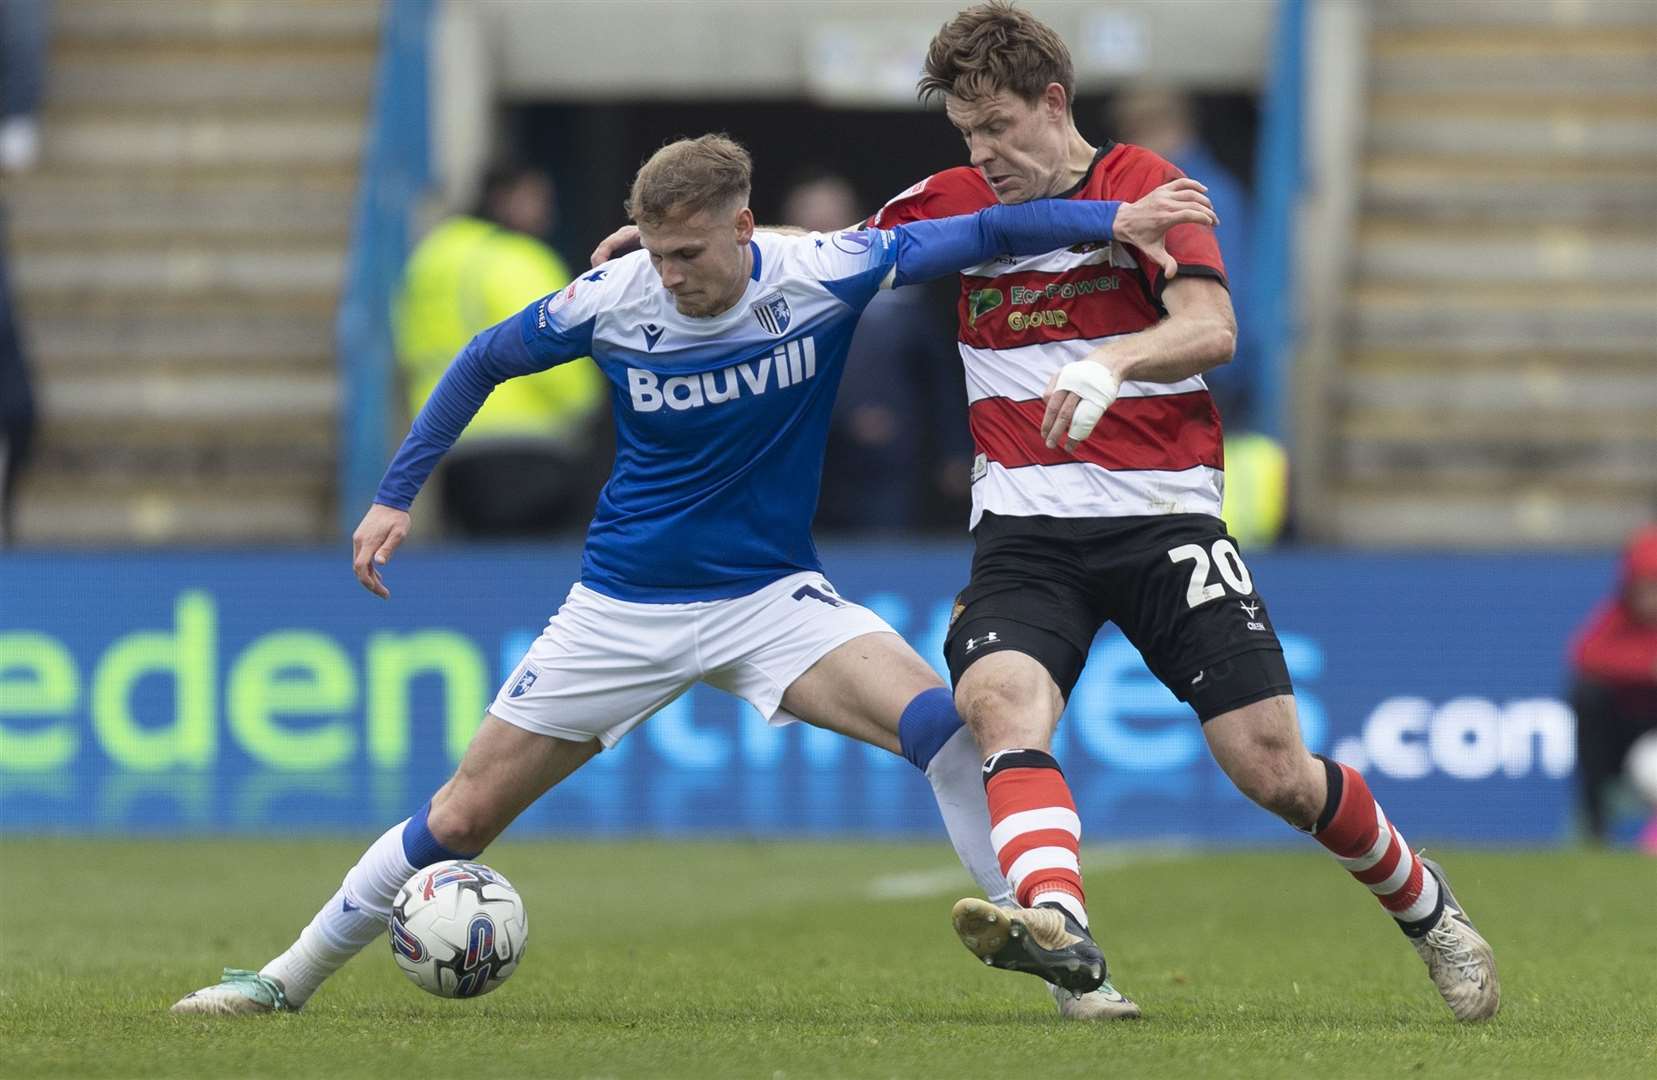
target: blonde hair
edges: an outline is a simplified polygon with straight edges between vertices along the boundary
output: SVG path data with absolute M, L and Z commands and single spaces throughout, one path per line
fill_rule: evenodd
M 923 102 L 941 94 L 971 102 L 1007 90 L 1032 106 L 1041 99 L 1048 85 L 1056 82 L 1064 88 L 1068 105 L 1075 101 L 1074 67 L 1067 46 L 1055 31 L 1032 15 L 1003 0 L 993 0 L 962 11 L 942 27 L 929 46 L 917 92 Z
M 751 192 L 752 161 L 748 152 L 738 143 L 724 134 L 708 134 L 692 139 L 681 139 L 662 146 L 642 165 L 635 177 L 624 210 L 635 223 L 656 225 L 669 220 L 679 220 L 704 210 L 722 210 L 735 204 L 746 204 Z

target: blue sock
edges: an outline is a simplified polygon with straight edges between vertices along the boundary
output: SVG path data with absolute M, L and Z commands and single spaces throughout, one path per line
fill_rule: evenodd
M 900 719 L 898 732 L 903 756 L 924 772 L 943 745 L 964 726 L 955 708 L 951 692 L 942 686 L 921 692 L 905 708 Z
M 981 779 L 982 755 L 974 738 L 956 712 L 951 691 L 940 687 L 922 692 L 911 701 L 900 717 L 899 735 L 903 756 L 919 768 L 930 783 L 947 832 L 963 865 L 993 903 L 1010 903 L 1012 893 L 991 843 L 987 798 Z
M 401 836 L 404 855 L 411 867 L 418 869 L 438 862 L 476 858 L 482 852 L 460 853 L 451 850 L 440 843 L 431 832 L 427 824 L 431 805 L 430 799 L 407 821 Z

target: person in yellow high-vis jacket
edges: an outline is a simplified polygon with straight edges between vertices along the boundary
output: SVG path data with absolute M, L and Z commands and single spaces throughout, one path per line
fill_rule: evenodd
M 537 298 L 561 290 L 572 278 L 562 259 L 540 239 L 552 225 L 552 186 L 545 174 L 530 168 L 495 169 L 486 177 L 477 213 L 445 219 L 423 238 L 410 257 L 394 307 L 394 337 L 410 415 L 416 415 L 455 356 L 477 332 L 498 323 Z M 497 386 L 443 465 L 440 502 L 446 525 L 461 535 L 478 538 L 546 535 L 581 524 L 601 477 L 595 475 L 595 430 L 604 396 L 603 377 L 588 359 Z

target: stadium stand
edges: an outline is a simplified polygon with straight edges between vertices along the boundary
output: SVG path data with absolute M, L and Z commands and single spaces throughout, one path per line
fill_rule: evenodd
M 1368 40 L 1368 93 L 1342 357 L 1324 399 L 1331 408 L 1328 490 L 1320 531 L 1327 539 L 1374 545 L 1613 545 L 1650 514 L 1657 489 L 1657 5 L 1630 0 L 1583 3 L 1510 3 L 1503 0 L 1385 0 L 1374 5 Z
M 55 8 L 42 160 L 35 172 L 9 183 L 15 284 L 40 383 L 44 423 L 34 468 L 19 494 L 17 532 L 24 543 L 308 541 L 331 534 L 338 389 L 332 333 L 377 46 L 378 5 L 371 0 L 320 0 L 275 4 L 244 0 L 62 0 Z

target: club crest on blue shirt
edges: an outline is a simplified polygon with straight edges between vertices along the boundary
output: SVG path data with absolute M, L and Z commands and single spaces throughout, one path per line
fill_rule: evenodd
M 751 309 L 760 325 L 771 335 L 782 335 L 791 323 L 791 310 L 787 298 L 780 294 L 773 294 L 751 305 Z

